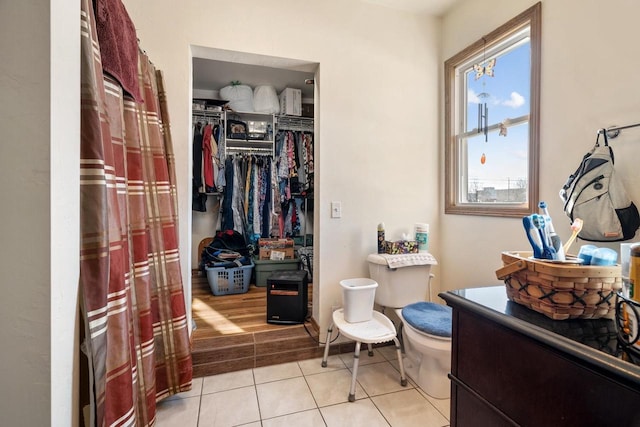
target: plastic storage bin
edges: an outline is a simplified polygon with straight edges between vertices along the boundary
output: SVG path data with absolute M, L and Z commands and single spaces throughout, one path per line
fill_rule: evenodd
M 254 266 L 253 262 L 249 265 L 234 268 L 214 267 L 206 267 L 207 279 L 213 294 L 217 296 L 223 295 L 245 293 L 249 290 L 252 270 Z
M 379 286 L 377 282 L 369 278 L 357 278 L 341 280 L 340 284 L 343 290 L 343 297 L 344 319 L 350 323 L 364 322 L 372 319 L 372 315 L 376 288 Z
M 286 259 L 284 260 L 254 260 L 256 276 L 255 284 L 259 287 L 265 287 L 267 284 L 267 280 L 273 272 L 287 270 L 298 270 L 300 261 L 299 259 Z

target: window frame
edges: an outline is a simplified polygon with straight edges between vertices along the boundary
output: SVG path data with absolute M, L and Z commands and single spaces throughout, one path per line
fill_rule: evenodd
M 445 214 L 455 214 L 508 217 L 523 217 L 537 210 L 539 198 L 539 147 L 540 99 L 541 3 L 539 2 L 490 33 L 481 38 L 446 61 L 444 65 L 445 89 L 445 124 L 444 128 L 445 144 Z M 528 156 L 528 182 L 527 201 L 521 204 L 505 203 L 486 203 L 460 202 L 461 174 L 461 146 L 458 142 L 457 127 L 456 122 L 460 109 L 458 105 L 467 95 L 456 96 L 456 69 L 470 61 L 472 57 L 483 51 L 491 49 L 528 26 L 530 31 L 531 66 L 530 83 L 530 98 Z M 462 130 L 462 134 L 469 133 Z

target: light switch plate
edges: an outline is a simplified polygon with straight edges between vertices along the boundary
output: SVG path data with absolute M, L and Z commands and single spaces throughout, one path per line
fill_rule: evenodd
M 341 218 L 342 214 L 341 206 L 341 202 L 337 201 L 333 201 L 332 203 L 331 201 L 331 218 Z

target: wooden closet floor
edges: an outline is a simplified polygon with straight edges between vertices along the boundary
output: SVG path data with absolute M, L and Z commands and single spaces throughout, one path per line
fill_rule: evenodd
M 256 287 L 253 283 L 247 293 L 218 296 L 214 296 L 204 275 L 195 270 L 192 274 L 192 312 L 195 323 L 195 329 L 192 334 L 192 353 L 194 369 L 194 377 L 198 377 L 298 360 L 321 357 L 324 349 L 318 342 L 318 332 L 313 322 L 295 325 L 280 325 L 266 323 L 266 287 Z M 313 286 L 309 283 L 309 312 L 311 312 L 312 290 Z

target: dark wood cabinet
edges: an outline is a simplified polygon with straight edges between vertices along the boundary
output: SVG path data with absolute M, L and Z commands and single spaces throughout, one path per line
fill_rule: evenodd
M 460 427 L 505 426 L 640 426 L 640 366 L 623 360 L 616 353 L 614 324 L 609 319 L 554 321 L 507 300 L 503 287 L 495 287 L 444 293 L 440 295 L 453 309 L 452 365 L 451 370 L 451 425 Z M 598 348 L 591 347 L 581 341 L 594 342 Z M 567 332 L 564 336 L 553 329 Z M 561 325 L 552 322 L 568 322 Z

